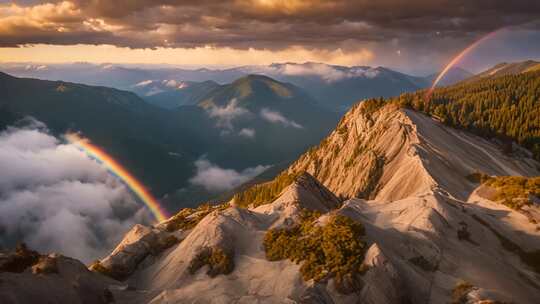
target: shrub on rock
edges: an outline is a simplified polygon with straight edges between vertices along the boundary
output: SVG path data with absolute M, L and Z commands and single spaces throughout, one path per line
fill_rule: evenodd
M 363 225 L 347 217 L 339 215 L 333 215 L 325 225 L 320 225 L 314 222 L 319 216 L 318 212 L 308 211 L 303 211 L 300 223 L 289 229 L 272 229 L 266 233 L 263 244 L 268 260 L 273 261 L 287 259 L 301 264 L 300 270 L 305 281 L 312 279 L 318 281 L 328 276 L 336 277 L 338 281 L 347 281 L 346 278 L 362 272 L 362 263 L 366 248 L 366 244 L 362 239 L 365 234 Z
M 206 247 L 201 250 L 191 262 L 188 268 L 188 270 L 191 274 L 195 274 L 199 269 L 206 265 L 210 266 L 207 273 L 210 277 L 214 277 L 220 274 L 230 274 L 234 269 L 234 262 L 233 253 L 227 250 L 217 247 Z

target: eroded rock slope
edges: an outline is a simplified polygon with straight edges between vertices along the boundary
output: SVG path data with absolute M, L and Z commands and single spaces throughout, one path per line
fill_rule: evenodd
M 95 290 L 109 292 L 117 303 L 436 303 L 537 303 L 540 292 L 540 235 L 538 193 L 527 191 L 518 203 L 500 199 L 501 183 L 491 182 L 499 176 L 522 176 L 531 181 L 526 189 L 534 189 L 536 182 L 528 177 L 538 176 L 540 165 L 529 157 L 526 151 L 519 150 L 512 155 L 505 155 L 495 143 L 445 126 L 424 115 L 392 105 L 366 104 L 356 106 L 344 116 L 337 129 L 320 144 L 303 155 L 275 181 L 266 183 L 228 203 L 183 210 L 172 218 L 153 227 L 135 226 L 111 254 L 92 266 Z M 29 268 L 20 273 L 0 273 L 1 282 L 18 282 L 22 280 L 42 280 L 43 274 L 34 274 Z M 0 294 L 9 294 L 13 303 L 26 303 L 28 299 L 8 291 L 6 283 L 0 283 Z M 61 274 L 51 273 L 47 280 L 58 280 Z

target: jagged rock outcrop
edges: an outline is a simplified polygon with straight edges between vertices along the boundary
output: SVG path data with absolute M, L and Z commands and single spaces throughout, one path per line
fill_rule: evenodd
M 338 196 L 372 198 L 381 201 L 397 200 L 427 192 L 436 187 L 442 188 L 460 199 L 466 199 L 476 186 L 464 177 L 474 172 L 483 172 L 490 175 L 516 175 L 533 176 L 539 174 L 537 163 L 529 158 L 523 157 L 517 158 L 504 155 L 496 145 L 478 137 L 445 126 L 431 118 L 411 110 L 399 109 L 397 105 L 390 104 L 374 110 L 361 103 L 351 109 L 342 119 L 336 129 L 317 147 L 304 154 L 287 170 L 291 173 L 307 171 Z
M 180 240 L 176 236 L 165 231 L 137 224 L 129 231 L 120 243 L 108 257 L 96 262 L 89 267 L 91 270 L 103 273 L 115 279 L 122 280 L 128 277 L 147 256 L 152 255 L 157 255 L 166 249 L 177 244 Z
M 377 244 L 373 244 L 368 251 L 364 259 L 364 264 L 369 268 L 361 278 L 364 285 L 360 292 L 360 303 L 381 304 L 401 303 L 406 302 L 407 295 L 403 288 L 403 283 L 396 269 L 383 253 Z
M 269 204 L 265 204 L 251 209 L 255 212 L 269 215 L 272 221 L 271 228 L 284 227 L 291 227 L 296 221 L 299 213 L 302 209 L 315 210 L 326 213 L 339 207 L 340 203 L 339 199 L 325 187 L 320 184 L 314 177 L 307 173 L 302 173 L 292 184 L 285 188 L 275 200 Z

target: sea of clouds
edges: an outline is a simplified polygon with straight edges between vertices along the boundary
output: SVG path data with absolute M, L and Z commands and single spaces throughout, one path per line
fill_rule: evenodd
M 106 169 L 74 146 L 52 135 L 43 124 L 33 119 L 27 118 L 16 126 L 9 127 L 0 134 L 0 247 L 9 248 L 22 241 L 26 242 L 28 246 L 41 252 L 57 252 L 89 262 L 106 255 L 131 227 L 137 223 L 150 223 L 152 219 L 150 213 L 140 204 L 134 198 L 124 185 L 108 173 Z
M 248 181 L 267 170 L 270 166 L 259 165 L 254 167 L 247 168 L 241 171 L 237 171 L 232 169 L 223 168 L 211 162 L 203 156 L 196 161 L 195 164 L 197 170 L 195 176 L 190 179 L 191 184 L 204 187 L 207 190 L 213 192 L 230 190 Z

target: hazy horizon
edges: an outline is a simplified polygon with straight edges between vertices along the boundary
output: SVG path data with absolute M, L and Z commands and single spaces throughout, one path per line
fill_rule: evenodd
M 538 58 L 540 51 L 540 25 L 536 17 L 540 11 L 540 4 L 533 1 L 525 1 L 515 4 L 459 1 L 450 7 L 443 1 L 416 1 L 404 3 L 390 0 L 375 4 L 350 1 L 292 1 L 268 0 L 207 2 L 157 1 L 118 2 L 112 3 L 100 1 L 44 1 L 26 0 L 0 4 L 0 62 L 25 62 L 58 63 L 85 61 L 94 63 L 141 64 L 168 64 L 179 66 L 230 67 L 248 65 L 265 65 L 275 62 L 292 62 L 299 63 L 308 61 L 347 66 L 382 66 L 413 75 L 426 75 L 442 69 L 450 60 L 475 41 L 494 31 L 499 32 L 468 54 L 458 65 L 471 72 L 477 72 L 500 62 L 512 62 Z
M 345 65 L 311 61 L 299 62 L 292 62 L 288 61 L 278 62 L 273 62 L 269 64 L 232 65 L 218 64 L 209 64 L 203 65 L 195 64 L 191 65 L 183 64 L 155 63 L 133 63 L 111 62 L 86 62 L 82 61 L 64 62 L 60 63 L 56 62 L 36 61 L 0 61 L 0 69 L 2 65 L 12 66 L 27 65 L 41 65 L 61 67 L 61 66 L 82 65 L 102 66 L 113 65 L 117 67 L 121 67 L 133 69 L 172 69 L 195 70 L 201 69 L 218 70 L 225 70 L 245 67 L 250 66 L 267 66 L 273 64 L 306 64 L 310 63 L 325 64 L 336 66 L 350 67 L 361 66 L 366 66 L 374 68 L 381 67 L 387 68 L 399 72 L 419 77 L 424 77 L 439 73 L 442 69 L 425 72 L 426 73 L 412 73 L 397 67 L 380 65 Z M 486 64 L 487 65 L 474 69 L 469 69 L 458 64 L 452 68 L 456 69 L 461 69 L 474 74 L 482 72 L 500 63 L 512 63 L 529 60 L 540 61 L 540 57 L 533 57 L 531 58 L 523 58 L 520 60 L 500 61 Z

